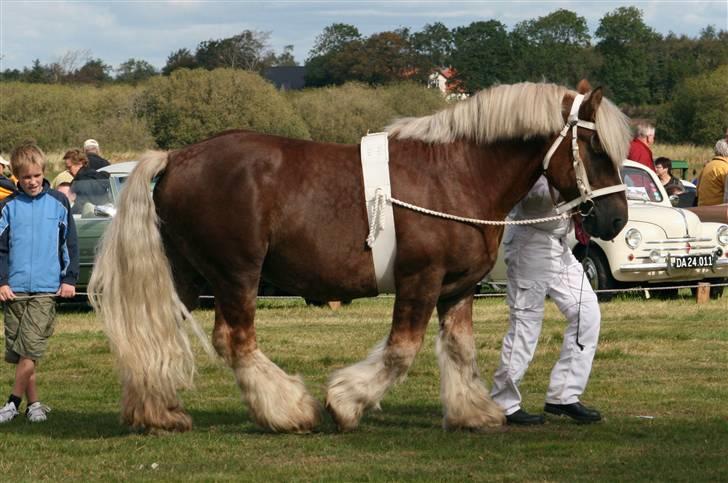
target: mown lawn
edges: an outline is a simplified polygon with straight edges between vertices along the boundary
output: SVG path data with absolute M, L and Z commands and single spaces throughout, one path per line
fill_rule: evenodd
M 358 431 L 339 435 L 327 415 L 319 431 L 309 435 L 270 434 L 254 426 L 243 407 L 231 371 L 200 353 L 197 387 L 182 396 L 195 421 L 195 429 L 187 434 L 152 436 L 131 433 L 118 423 L 119 387 L 105 338 L 91 312 L 64 310 L 47 356 L 38 369 L 41 398 L 53 408 L 48 422 L 31 426 L 21 417 L 0 427 L 0 474 L 3 481 L 58 480 L 332 480 L 339 481 L 386 480 L 672 481 L 677 480 L 709 481 L 728 480 L 728 297 L 699 306 L 689 299 L 670 301 L 622 299 L 602 305 L 603 321 L 601 343 L 584 401 L 602 410 L 605 421 L 588 427 L 553 418 L 540 428 L 511 428 L 495 433 L 445 432 L 441 429 L 438 371 L 433 348 L 437 320 L 431 320 L 427 341 L 405 382 L 392 390 L 383 401 L 382 411 L 366 414 Z M 361 300 L 337 311 L 306 307 L 301 300 L 261 301 L 257 315 L 259 341 L 264 352 L 287 371 L 303 375 L 311 391 L 321 400 L 326 379 L 330 371 L 364 357 L 370 347 L 388 333 L 392 299 Z M 549 372 L 560 348 L 563 319 L 550 302 L 536 357 L 522 385 L 527 410 L 541 409 Z M 476 301 L 475 320 L 480 366 L 488 386 L 498 358 L 500 341 L 507 327 L 507 310 L 501 298 Z M 0 365 L 0 393 L 4 401 L 12 383 L 13 366 Z M 210 330 L 212 312 L 204 309 L 196 316 Z

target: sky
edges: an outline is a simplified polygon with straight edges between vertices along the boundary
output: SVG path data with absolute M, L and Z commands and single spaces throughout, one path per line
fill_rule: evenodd
M 402 27 L 417 31 L 427 24 L 441 22 L 450 28 L 467 25 L 475 21 L 495 19 L 511 28 L 520 21 L 539 18 L 561 8 L 570 10 L 585 18 L 592 36 L 604 14 L 623 6 L 635 6 L 642 10 L 644 23 L 663 34 L 670 32 L 696 37 L 708 25 L 728 31 L 728 0 L 687 1 L 659 0 L 635 0 L 628 2 L 607 0 L 555 1 L 514 0 L 506 1 L 398 1 L 306 1 L 135 0 L 58 1 L 40 0 L 0 0 L 0 70 L 28 67 L 38 58 L 43 65 L 58 61 L 68 52 L 85 51 L 115 68 L 130 58 L 145 60 L 158 68 L 163 67 L 170 53 L 184 47 L 193 52 L 201 41 L 230 37 L 244 30 L 270 32 L 270 45 L 277 54 L 287 45 L 293 45 L 295 59 L 302 65 L 319 34 L 332 23 L 347 23 L 355 26 L 365 36 Z

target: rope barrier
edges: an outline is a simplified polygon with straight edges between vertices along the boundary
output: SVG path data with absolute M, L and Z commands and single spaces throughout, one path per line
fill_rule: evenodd
M 634 292 L 657 291 L 680 289 L 684 289 L 699 288 L 698 284 L 693 285 L 660 286 L 656 287 L 644 286 L 616 289 L 602 289 L 594 290 L 595 293 L 623 293 Z M 270 295 L 266 296 L 258 296 L 257 299 L 264 300 L 299 300 L 303 297 L 291 295 L 281 296 Z M 482 293 L 475 294 L 475 298 L 495 298 L 504 297 L 506 293 Z M 710 287 L 728 287 L 728 283 L 716 283 L 706 282 L 710 283 Z M 375 298 L 394 298 L 395 294 L 380 294 Z M 198 299 L 207 300 L 213 300 L 215 296 L 209 295 L 201 295 Z M 84 292 L 77 292 L 76 296 L 87 296 L 88 294 Z M 505 286 L 505 284 L 493 284 L 493 286 Z M 50 294 L 46 296 L 55 296 Z

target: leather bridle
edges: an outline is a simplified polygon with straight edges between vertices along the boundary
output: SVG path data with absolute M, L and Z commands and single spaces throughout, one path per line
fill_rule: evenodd
M 584 203 L 591 205 L 587 213 L 582 213 L 583 216 L 589 216 L 592 212 L 594 198 L 627 190 L 624 183 L 592 190 L 586 169 L 579 152 L 577 133 L 579 127 L 591 130 L 596 132 L 595 123 L 578 119 L 578 114 L 581 104 L 585 96 L 581 94 L 577 94 L 574 99 L 567 122 L 547 152 L 543 160 L 543 171 L 547 170 L 552 156 L 571 129 L 572 133 L 571 144 L 572 159 L 576 180 L 576 184 L 581 196 L 570 201 L 561 203 L 556 206 L 556 212 L 560 214 L 568 211 Z

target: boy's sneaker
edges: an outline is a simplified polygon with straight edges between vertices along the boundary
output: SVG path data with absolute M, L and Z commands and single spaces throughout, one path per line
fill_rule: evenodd
M 51 411 L 51 410 L 48 406 L 44 405 L 40 402 L 35 402 L 29 406 L 26 410 L 26 416 L 29 422 L 35 423 L 36 422 L 44 422 L 47 418 L 47 413 Z
M 9 422 L 19 414 L 16 407 L 14 403 L 8 402 L 4 407 L 0 408 L 0 424 Z

